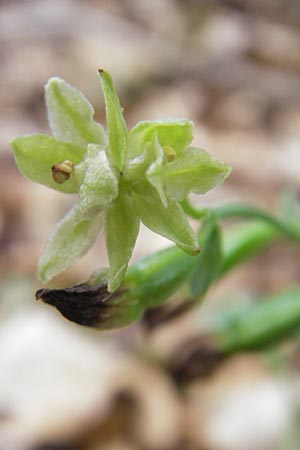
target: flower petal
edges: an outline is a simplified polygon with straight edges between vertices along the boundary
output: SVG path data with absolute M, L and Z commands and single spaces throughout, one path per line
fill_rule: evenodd
M 105 152 L 99 145 L 89 143 L 87 157 L 85 162 L 86 168 L 85 177 L 80 189 L 80 197 L 82 206 L 86 208 L 97 206 L 101 208 L 112 202 L 118 196 L 118 180 L 113 171 L 110 165 Z
M 43 253 L 40 258 L 38 265 L 38 276 L 40 280 L 46 283 L 54 277 L 74 264 L 87 253 L 96 240 L 103 226 L 104 218 L 103 212 L 96 208 L 89 209 L 82 212 L 81 204 L 76 204 L 58 224 L 53 234 L 50 238 Z
M 200 252 L 196 237 L 180 205 L 175 200 L 170 200 L 167 207 L 164 207 L 158 195 L 152 186 L 145 183 L 142 190 L 138 193 L 135 192 L 133 196 L 136 210 L 142 222 L 153 231 L 169 239 L 177 244 L 181 249 L 190 254 L 194 255 Z
M 69 142 L 73 142 L 84 147 L 89 143 L 105 144 L 105 134 L 101 125 L 95 122 L 93 118 L 94 110 L 92 106 L 81 92 L 68 84 L 62 78 L 54 77 L 49 80 L 45 88 L 45 94 L 49 123 L 54 136 L 58 139 Z
M 231 167 L 228 165 L 215 159 L 208 153 L 203 150 L 192 147 L 190 147 L 173 161 L 165 164 L 163 172 L 167 195 L 179 201 L 184 199 L 191 192 L 199 194 L 203 194 L 217 185 L 222 183 L 227 178 L 231 172 Z
M 163 168 L 165 156 L 164 152 L 158 140 L 157 135 L 154 143 L 156 158 L 150 166 L 146 172 L 146 176 L 151 185 L 155 188 L 162 202 L 164 207 L 167 207 L 168 202 L 165 191 L 163 172 Z
M 139 222 L 132 199 L 127 193 L 122 193 L 107 211 L 106 216 L 106 240 L 110 266 L 108 282 L 108 290 L 111 292 L 115 291 L 120 285 L 125 275 L 139 231 Z
M 108 72 L 101 69 L 99 72 L 101 79 L 102 87 L 104 95 L 106 107 L 106 117 L 108 130 L 109 144 L 112 158 L 118 169 L 121 171 L 123 167 L 127 152 L 127 129 L 123 114 L 122 109 L 111 78 Z
M 85 150 L 77 145 L 59 141 L 50 136 L 41 134 L 35 134 L 14 139 L 12 142 L 16 163 L 18 167 L 24 176 L 36 182 L 65 193 L 74 193 L 79 191 L 78 183 L 73 173 L 69 179 L 62 184 L 57 184 L 52 177 L 52 166 L 69 159 L 72 163 L 77 164 L 81 161 L 85 154 Z
M 153 143 L 156 136 L 157 136 L 160 143 L 163 148 L 174 150 L 177 154 L 190 144 L 193 138 L 193 123 L 185 119 L 177 119 L 169 118 L 153 121 L 144 121 L 140 122 L 131 129 L 128 135 L 128 159 L 134 158 L 142 153 L 145 145 L 147 142 Z

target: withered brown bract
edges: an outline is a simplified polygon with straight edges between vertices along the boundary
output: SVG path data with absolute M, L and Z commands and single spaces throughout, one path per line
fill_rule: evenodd
M 115 296 L 107 291 L 107 285 L 105 282 L 104 284 L 92 286 L 85 284 L 76 285 L 72 287 L 63 289 L 41 289 L 36 292 L 36 300 L 42 300 L 46 303 L 56 307 L 64 317 L 79 324 L 97 328 L 109 317 L 116 305 L 113 304 L 109 301 Z

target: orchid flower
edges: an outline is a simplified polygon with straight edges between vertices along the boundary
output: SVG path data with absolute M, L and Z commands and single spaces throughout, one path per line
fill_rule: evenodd
M 172 241 L 183 250 L 192 255 L 199 253 L 200 249 L 194 232 L 180 204 L 191 193 L 203 194 L 225 180 L 232 170 L 228 165 L 215 159 L 203 150 L 190 146 L 193 138 L 193 124 L 190 120 L 169 118 L 152 121 L 141 121 L 128 132 L 122 109 L 111 78 L 108 72 L 99 70 L 106 107 L 107 133 L 93 118 L 94 110 L 83 94 L 58 77 L 50 79 L 45 88 L 45 95 L 49 122 L 53 135 L 37 134 L 16 138 L 12 142 L 16 162 L 23 175 L 34 181 L 64 193 L 78 193 L 78 201 L 59 223 L 48 241 L 38 264 L 38 278 L 45 283 L 77 262 L 93 245 L 104 228 L 109 261 L 108 290 L 114 292 L 123 281 L 138 235 L 140 222 L 144 223 L 148 228 Z

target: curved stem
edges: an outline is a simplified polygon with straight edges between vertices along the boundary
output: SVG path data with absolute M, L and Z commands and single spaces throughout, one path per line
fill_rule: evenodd
M 181 200 L 181 205 L 185 213 L 191 217 L 192 218 L 197 219 L 201 219 L 207 215 L 209 211 L 209 209 L 207 208 L 202 208 L 194 206 L 187 198 L 182 201 Z
M 215 209 L 215 213 L 219 219 L 224 219 L 237 217 L 244 218 L 254 219 L 258 219 L 271 225 L 290 238 L 294 240 L 299 240 L 300 236 L 299 229 L 297 228 L 291 223 L 275 217 L 271 215 L 263 210 L 257 207 L 253 207 L 248 205 L 238 204 L 231 205 L 220 207 Z
M 214 212 L 219 219 L 240 218 L 257 219 L 271 225 L 274 228 L 293 240 L 300 241 L 300 235 L 299 228 L 294 225 L 294 224 L 275 217 L 259 208 L 243 204 L 232 204 L 213 209 Z M 206 208 L 200 208 L 196 207 L 186 198 L 181 204 L 186 214 L 195 219 L 200 219 L 207 215 L 210 209 Z

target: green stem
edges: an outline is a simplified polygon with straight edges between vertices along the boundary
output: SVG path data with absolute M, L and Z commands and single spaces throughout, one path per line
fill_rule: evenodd
M 153 307 L 161 304 L 181 286 L 189 277 L 192 272 L 198 264 L 197 256 L 189 256 L 177 247 L 171 247 L 146 257 L 129 267 L 124 284 L 133 288 L 136 295 L 141 300 L 145 307 Z M 239 264 L 245 261 L 269 246 L 277 239 L 281 236 L 281 229 L 270 224 L 261 222 L 252 222 L 245 224 L 240 224 L 232 228 L 224 233 L 223 242 L 224 260 L 223 265 L 218 277 L 220 278 Z
M 229 229 L 224 235 L 223 241 L 224 257 L 224 261 L 220 276 L 222 276 L 239 264 L 250 258 L 259 252 L 270 246 L 281 234 L 278 229 L 268 224 L 260 222 L 250 222 L 252 223 L 240 224 Z
M 129 268 L 119 292 L 116 292 L 114 303 L 119 308 L 125 308 L 127 316 L 125 318 L 123 313 L 107 324 L 103 323 L 99 327 L 104 329 L 111 328 L 116 328 L 127 325 L 139 319 L 147 309 L 162 305 L 166 300 L 188 281 L 192 274 L 199 265 L 199 256 L 190 256 L 177 247 L 173 246 L 144 258 L 134 264 Z M 252 222 L 245 224 L 240 224 L 225 232 L 223 240 L 224 262 L 218 275 L 218 279 L 234 267 L 270 245 L 282 234 L 282 229 L 272 223 Z M 104 274 L 94 277 L 92 284 L 103 283 Z M 192 298 L 192 292 L 186 291 L 187 298 Z M 199 278 L 206 272 L 200 271 Z
M 143 307 L 155 307 L 160 305 L 175 292 L 188 278 L 196 263 L 196 258 L 187 254 L 177 247 L 173 246 L 146 257 L 129 267 L 128 271 L 125 277 L 124 286 L 128 286 L 143 305 Z
M 182 201 L 181 200 L 181 205 L 185 213 L 191 217 L 192 218 L 197 219 L 201 219 L 207 215 L 209 211 L 209 209 L 207 208 L 202 208 L 194 206 L 187 198 Z
M 190 276 L 192 272 L 198 264 L 197 255 L 196 257 L 188 255 L 177 247 L 173 246 L 146 257 L 137 262 L 130 267 L 125 277 L 124 286 L 130 289 L 134 297 L 138 298 L 142 305 L 146 308 L 159 306 L 177 290 Z M 224 263 L 219 275 L 219 278 L 234 267 L 268 246 L 281 234 L 269 225 L 262 223 L 252 223 L 236 226 L 224 235 Z
M 283 234 L 292 239 L 298 241 L 300 237 L 299 229 L 293 224 L 273 216 L 263 210 L 259 208 L 241 204 L 234 204 L 221 207 L 214 209 L 215 213 L 219 219 L 236 218 L 242 218 L 257 219 L 262 221 L 271 226 L 279 231 Z
M 242 204 L 232 204 L 213 209 L 213 211 L 220 220 L 231 218 L 245 218 L 258 220 L 262 221 L 276 229 L 291 239 L 298 241 L 300 240 L 300 235 L 299 228 L 294 225 L 296 224 L 275 217 L 266 212 L 262 209 L 248 205 Z M 188 199 L 186 199 L 180 203 L 187 215 L 195 219 L 201 219 L 207 215 L 210 210 L 207 208 L 200 208 L 193 205 L 191 203 Z

